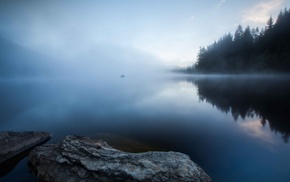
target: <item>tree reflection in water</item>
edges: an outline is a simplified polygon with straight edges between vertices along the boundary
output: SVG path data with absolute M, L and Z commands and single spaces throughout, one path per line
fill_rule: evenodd
M 253 78 L 249 77 L 224 77 L 216 78 L 211 77 L 207 78 L 196 79 L 192 78 L 187 78 L 188 81 L 196 85 L 198 92 L 199 100 L 210 103 L 223 112 L 227 113 L 231 113 L 235 121 L 240 117 L 243 119 L 246 117 L 251 117 L 258 116 L 261 120 L 261 124 L 264 125 L 268 123 L 272 131 L 281 133 L 284 141 L 288 142 L 290 131 L 290 78 L 266 77 Z

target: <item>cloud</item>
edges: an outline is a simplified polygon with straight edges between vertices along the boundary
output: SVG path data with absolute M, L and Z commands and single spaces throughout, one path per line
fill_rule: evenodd
M 227 0 L 220 0 L 220 1 L 217 6 L 218 7 L 227 2 L 225 1 Z
M 259 3 L 255 5 L 251 8 L 245 11 L 244 10 L 243 20 L 242 18 L 243 23 L 252 23 L 261 24 L 265 24 L 272 14 L 273 13 L 278 10 L 282 8 L 284 1 L 285 0 L 269 0 L 265 2 L 265 1 Z
M 258 120 L 254 121 L 240 122 L 238 126 L 244 130 L 249 136 L 253 137 L 258 138 L 268 143 L 274 143 L 274 140 L 270 131 L 264 128 L 260 121 Z
M 190 20 L 194 20 L 195 18 L 196 17 L 192 16 L 191 15 Z

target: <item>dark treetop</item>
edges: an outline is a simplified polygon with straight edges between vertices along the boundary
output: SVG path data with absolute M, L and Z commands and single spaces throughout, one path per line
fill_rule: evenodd
M 277 72 L 290 73 L 290 9 L 286 9 L 280 12 L 275 23 L 274 22 L 272 17 L 267 21 L 267 26 L 260 31 L 258 28 L 252 29 L 248 26 L 244 30 L 240 24 L 233 35 L 229 33 L 225 35 L 216 42 L 206 47 L 201 47 L 198 55 L 198 59 L 195 65 L 187 69 L 187 72 L 214 73 L 270 73 Z

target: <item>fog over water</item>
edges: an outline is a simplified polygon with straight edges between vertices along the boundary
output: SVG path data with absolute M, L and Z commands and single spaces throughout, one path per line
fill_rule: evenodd
M 290 75 L 186 75 L 170 73 L 167 69 L 174 65 L 184 65 L 193 63 L 199 46 L 207 44 L 223 33 L 231 31 L 238 22 L 259 20 L 264 25 L 264 17 L 271 13 L 277 14 L 280 7 L 290 3 L 282 0 L 232 2 L 228 1 L 177 1 L 169 0 L 166 6 L 163 1 L 87 1 L 82 4 L 78 1 L 10 1 L 2 0 L 0 6 L 0 131 L 50 131 L 54 137 L 47 143 L 57 143 L 70 134 L 88 136 L 105 140 L 114 147 L 135 152 L 155 150 L 183 152 L 199 165 L 217 182 L 244 182 L 271 181 L 284 182 L 290 180 L 290 146 L 289 142 L 290 130 Z M 0 165 L 0 182 L 16 181 L 37 181 L 36 177 L 30 174 L 26 163 L 28 159 L 27 153 L 10 162 Z M 254 14 L 259 7 L 263 10 L 261 14 Z M 250 19 L 256 16 L 260 19 Z
M 289 76 L 285 75 L 272 76 L 268 75 L 200 75 L 188 76 L 169 73 L 164 71 L 153 56 L 143 52 L 122 47 L 107 45 L 103 47 L 98 47 L 87 54 L 80 55 L 72 59 L 57 58 L 33 51 L 3 38 L 0 41 L 1 56 L 0 103 L 0 131 L 22 131 L 26 130 L 47 131 L 54 135 L 49 143 L 56 143 L 69 134 L 84 135 L 104 139 L 114 146 L 126 145 L 129 151 L 168 150 L 183 152 L 188 155 L 197 163 L 216 181 L 285 181 L 289 179 L 289 147 L 289 136 L 290 130 L 289 119 L 290 101 Z M 35 181 L 36 177 L 29 173 L 26 163 L 28 158 L 22 155 L 18 160 L 1 166 L 0 181 Z

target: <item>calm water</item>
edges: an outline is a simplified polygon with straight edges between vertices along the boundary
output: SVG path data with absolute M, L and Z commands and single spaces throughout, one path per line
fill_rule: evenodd
M 290 180 L 290 146 L 288 141 L 290 132 L 290 79 L 274 77 L 238 77 L 230 78 L 225 76 L 213 77 L 192 77 L 167 75 L 166 77 L 141 77 L 127 75 L 124 79 L 118 76 L 114 78 L 50 79 L 17 79 L 0 81 L 0 131 L 12 130 L 17 131 L 29 130 L 46 131 L 53 133 L 53 137 L 50 143 L 57 142 L 68 134 L 95 136 L 107 136 L 114 146 L 114 141 L 124 138 L 128 141 L 125 145 L 136 145 L 149 149 L 178 151 L 187 154 L 207 172 L 216 182 L 265 181 L 285 182 Z M 35 177 L 29 173 L 26 166 L 27 156 L 10 171 L 1 172 L 0 181 L 37 181 Z

